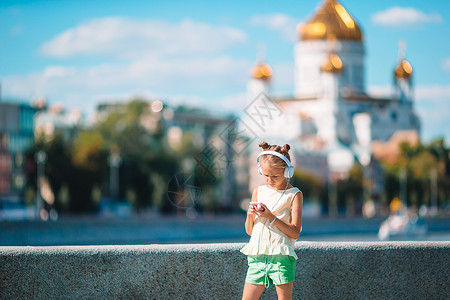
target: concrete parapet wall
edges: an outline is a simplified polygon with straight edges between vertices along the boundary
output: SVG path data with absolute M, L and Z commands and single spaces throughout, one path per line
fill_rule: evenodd
M 246 256 L 238 251 L 244 244 L 205 244 L 189 245 L 180 245 L 44 247 L 0 247 L 0 299 L 240 299 L 247 269 Z M 296 251 L 298 256 L 296 280 L 294 286 L 294 299 L 448 299 L 450 292 L 450 242 L 385 242 L 361 243 L 297 242 Z M 276 299 L 275 287 L 265 290 L 261 299 Z

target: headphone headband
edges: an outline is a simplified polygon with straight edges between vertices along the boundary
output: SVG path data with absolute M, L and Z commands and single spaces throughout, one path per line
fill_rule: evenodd
M 294 168 L 288 158 L 276 151 L 269 150 L 267 151 L 262 151 L 257 157 L 258 172 L 261 174 L 262 174 L 260 164 L 260 157 L 263 155 L 274 155 L 282 159 L 287 165 L 285 169 L 285 173 L 284 173 L 286 178 L 290 178 L 293 176 L 294 172 Z
M 284 161 L 285 161 L 288 166 L 292 166 L 289 160 L 285 156 L 280 153 L 276 151 L 269 150 L 267 151 L 263 151 L 258 155 L 257 160 L 263 155 L 267 155 L 269 154 L 274 155 L 280 158 Z

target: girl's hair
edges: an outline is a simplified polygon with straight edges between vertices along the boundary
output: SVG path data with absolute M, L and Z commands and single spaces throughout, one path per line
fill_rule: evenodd
M 265 151 L 274 151 L 278 152 L 283 155 L 290 161 L 291 161 L 290 156 L 288 152 L 290 149 L 290 145 L 286 143 L 283 147 L 276 145 L 271 145 L 264 141 L 258 146 L 260 147 Z M 287 163 L 280 158 L 274 155 L 263 155 L 260 157 L 260 161 L 268 162 L 270 165 L 274 167 L 285 168 Z

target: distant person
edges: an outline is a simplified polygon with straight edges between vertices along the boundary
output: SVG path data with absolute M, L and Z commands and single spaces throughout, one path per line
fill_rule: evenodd
M 257 157 L 258 173 L 263 175 L 267 184 L 254 188 L 245 223 L 245 230 L 251 237 L 249 243 L 240 251 L 248 256 L 248 269 L 244 287 L 242 299 L 259 299 L 265 288 L 275 284 L 278 299 L 292 299 L 292 293 L 296 270 L 296 262 L 297 256 L 294 250 L 294 245 L 301 232 L 303 195 L 300 190 L 289 183 L 289 179 L 293 176 L 294 170 L 291 164 L 289 153 L 290 146 L 287 144 L 282 147 L 264 142 L 259 145 L 263 150 Z

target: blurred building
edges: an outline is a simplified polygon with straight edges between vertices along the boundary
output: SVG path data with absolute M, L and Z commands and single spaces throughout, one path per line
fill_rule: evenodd
M 4 200 L 19 201 L 23 200 L 25 186 L 26 182 L 25 169 L 25 151 L 32 147 L 34 143 L 33 119 L 37 109 L 28 104 L 8 103 L 0 103 L 0 198 Z
M 330 174 L 327 180 L 345 177 L 356 162 L 364 166 L 371 166 L 373 141 L 387 141 L 398 131 L 411 131 L 420 132 L 420 121 L 414 109 L 412 70 L 411 64 L 406 60 L 403 47 L 399 53 L 398 62 L 391 74 L 385 75 L 393 80 L 393 94 L 385 98 L 373 97 L 366 92 L 365 81 L 365 56 L 364 35 L 358 23 L 337 0 L 325 0 L 306 24 L 299 26 L 299 39 L 294 48 L 295 67 L 294 88 L 293 97 L 279 97 L 271 95 L 270 86 L 272 75 L 271 67 L 266 62 L 259 62 L 252 72 L 247 91 L 250 105 L 262 92 L 271 96 L 282 112 L 282 116 L 271 120 L 271 126 L 261 133 L 255 125 L 254 130 L 263 140 L 289 142 L 295 151 L 295 160 L 298 166 L 311 170 L 323 179 L 325 174 Z
M 56 135 L 60 135 L 64 141 L 69 141 L 78 131 L 82 123 L 82 114 L 80 109 L 73 109 L 67 110 L 60 104 L 55 104 L 48 107 L 47 106 L 44 99 L 39 102 L 35 102 L 35 106 L 42 108 L 36 113 L 34 120 L 34 132 L 36 138 L 42 138 L 46 140 L 50 140 Z
M 162 128 L 162 118 L 163 102 L 159 100 L 150 100 L 147 107 L 142 115 L 140 120 L 140 124 L 147 130 L 152 133 L 157 133 L 161 132 Z M 94 118 L 94 122 L 100 121 L 106 118 L 109 114 L 114 113 L 122 113 L 126 112 L 128 104 L 127 102 L 118 102 L 114 103 L 102 103 L 97 106 L 97 110 Z
M 178 107 L 176 108 L 166 108 L 164 112 L 164 131 L 166 132 L 170 145 L 175 145 L 181 141 L 183 134 L 189 134 L 200 148 L 201 152 L 194 156 L 195 162 L 203 171 L 211 176 L 214 180 L 218 179 L 218 185 L 215 191 L 215 195 L 218 201 L 217 206 L 224 209 L 239 209 L 240 200 L 248 197 L 248 154 L 242 146 L 246 143 L 240 140 L 245 138 L 234 135 L 237 131 L 238 121 L 233 115 L 224 116 L 216 115 L 202 109 L 194 108 Z

